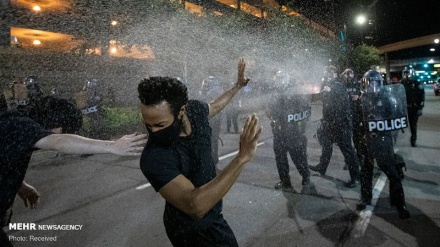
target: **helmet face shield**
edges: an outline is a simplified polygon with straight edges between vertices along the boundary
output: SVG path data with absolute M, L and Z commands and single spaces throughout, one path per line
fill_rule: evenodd
M 365 74 L 362 79 L 362 85 L 364 93 L 376 93 L 380 91 L 383 86 L 383 79 L 381 75 L 376 71 L 371 70 L 366 73 Z
M 286 73 L 282 71 L 278 71 L 274 77 L 274 87 L 278 90 L 284 90 L 289 86 L 290 82 L 290 76 Z

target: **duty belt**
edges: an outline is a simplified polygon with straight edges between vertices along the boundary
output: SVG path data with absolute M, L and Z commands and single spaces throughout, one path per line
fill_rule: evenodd
M 84 109 L 81 110 L 82 114 L 85 115 L 95 112 L 96 112 L 98 111 L 97 106 L 94 106 Z

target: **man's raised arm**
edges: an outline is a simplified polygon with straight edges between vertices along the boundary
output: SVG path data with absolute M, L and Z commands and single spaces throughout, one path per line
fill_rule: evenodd
M 246 65 L 243 58 L 240 58 L 238 64 L 238 70 L 237 81 L 235 85 L 231 88 L 226 91 L 220 96 L 216 99 L 209 103 L 209 119 L 210 119 L 223 110 L 241 88 L 247 85 L 249 81 L 249 78 L 245 78 L 244 76 L 245 68 Z

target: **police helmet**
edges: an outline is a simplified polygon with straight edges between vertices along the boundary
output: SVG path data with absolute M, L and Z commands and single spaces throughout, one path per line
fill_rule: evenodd
M 335 66 L 331 65 L 325 67 L 323 82 L 327 82 L 334 79 L 338 77 L 337 70 L 337 68 Z
M 207 78 L 203 80 L 201 86 L 200 90 L 200 94 L 209 94 L 209 92 L 220 86 L 219 82 L 216 77 L 212 76 L 208 76 Z
M 87 81 L 86 88 L 88 90 L 95 90 L 97 89 L 98 81 L 97 79 L 91 79 Z
M 31 75 L 32 76 L 28 76 L 25 80 L 24 83 L 26 86 L 28 90 L 28 95 L 29 99 L 33 100 L 38 98 L 42 96 L 43 93 L 40 86 L 40 81 L 37 76 Z
M 348 69 L 345 70 L 341 73 L 340 77 L 341 77 L 348 81 L 352 80 L 354 77 L 354 72 L 353 70 L 348 68 Z
M 274 86 L 276 89 L 283 90 L 287 88 L 289 86 L 290 82 L 290 75 L 286 72 L 279 70 L 281 71 L 277 71 L 275 75 L 273 81 L 274 79 Z
M 382 75 L 378 72 L 374 70 L 368 70 L 364 75 L 362 79 L 362 89 L 364 93 L 372 93 L 379 92 L 381 89 L 383 85 L 383 80 Z
M 414 71 L 411 67 L 409 70 L 406 66 L 402 72 L 402 78 L 405 78 L 405 76 L 408 78 L 414 77 Z

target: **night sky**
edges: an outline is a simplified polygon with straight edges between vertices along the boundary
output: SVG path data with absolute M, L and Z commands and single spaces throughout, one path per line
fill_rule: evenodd
M 345 23 L 347 28 L 347 38 L 354 42 L 358 42 L 362 34 L 371 33 L 373 38 L 366 43 L 379 46 L 418 37 L 440 33 L 440 1 L 436 0 L 330 0 L 295 0 L 289 2 L 302 13 L 310 18 L 326 24 L 338 30 L 342 30 Z M 426 55 L 433 55 L 440 56 L 440 44 L 435 45 L 436 52 L 429 54 L 429 47 L 400 52 L 403 57 L 414 56 L 426 56 L 421 54 L 427 51 Z M 372 25 L 362 26 L 355 24 L 355 18 L 358 13 L 366 13 L 368 17 L 374 21 Z M 397 60 L 399 58 L 398 54 L 394 54 Z M 408 52 L 412 54 L 404 55 Z

